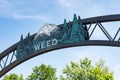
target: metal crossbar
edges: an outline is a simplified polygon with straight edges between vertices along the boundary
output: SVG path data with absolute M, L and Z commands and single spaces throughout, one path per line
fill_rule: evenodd
M 114 37 L 113 40 L 114 41 L 115 40 L 117 36 L 120 31 L 120 27 L 117 31 L 117 32 Z
M 90 34 L 89 39 L 90 39 L 97 26 L 99 24 L 97 23 L 96 23 L 91 33 Z
M 103 32 L 110 41 L 112 41 L 113 40 L 109 33 L 108 32 L 101 23 L 98 23 L 98 25 Z

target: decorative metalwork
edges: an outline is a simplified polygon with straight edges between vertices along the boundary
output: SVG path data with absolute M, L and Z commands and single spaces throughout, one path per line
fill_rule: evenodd
M 63 24 L 56 26 L 52 24 L 46 25 L 44 26 L 47 26 L 40 30 L 39 34 L 34 34 L 30 36 L 30 32 L 24 40 L 22 34 L 21 37 L 20 41 L 12 46 L 1 53 L 0 54 L 0 77 L 4 75 L 7 72 L 16 66 L 25 61 L 31 58 L 44 53 L 50 51 L 63 48 L 69 47 L 80 46 L 95 45 L 112 46 L 120 47 L 120 25 L 117 26 L 119 27 L 115 29 L 115 33 L 113 36 L 104 24 L 103 22 L 120 21 L 120 14 L 116 15 L 112 15 L 96 17 L 84 19 L 81 20 L 79 16 L 77 20 L 77 18 L 75 14 L 74 15 L 73 22 L 69 22 L 67 23 L 65 19 Z M 104 39 L 100 37 L 102 39 L 98 40 L 93 38 L 96 30 L 97 32 L 98 30 L 99 29 L 105 37 L 105 39 Z M 45 31 L 47 27 L 49 27 L 49 29 L 48 31 Z M 52 27 L 50 29 L 49 25 L 50 26 Z
M 30 35 L 29 32 L 27 37 L 26 40 L 23 40 L 23 36 L 21 34 L 21 39 L 19 44 L 16 50 L 16 58 L 17 60 L 22 58 L 26 56 L 36 52 L 37 51 L 39 51 L 50 47 L 67 44 L 72 43 L 76 43 L 82 41 L 86 40 L 85 39 L 85 35 L 87 37 L 89 37 L 89 36 L 85 34 L 88 33 L 86 29 L 83 26 L 81 21 L 78 24 L 78 21 L 76 15 L 74 14 L 73 24 L 70 26 L 67 25 L 66 20 L 64 20 L 63 28 L 61 28 L 53 24 L 45 24 L 36 35 L 34 39 L 30 39 Z M 79 16 L 79 20 L 82 20 L 80 18 Z

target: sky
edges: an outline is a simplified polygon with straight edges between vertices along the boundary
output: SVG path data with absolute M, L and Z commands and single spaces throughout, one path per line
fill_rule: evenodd
M 32 34 L 37 32 L 40 28 L 42 26 L 46 23 L 52 23 L 57 25 L 63 23 L 64 17 L 68 21 L 72 21 L 73 19 L 73 14 L 76 13 L 76 14 L 81 16 L 82 19 L 85 18 L 97 16 L 115 14 L 120 14 L 120 9 L 119 5 L 120 1 L 118 0 L 0 0 L 0 28 L 1 26 L 0 32 L 1 36 L 0 41 L 0 52 L 1 52 L 20 40 L 20 37 L 22 33 L 25 37 L 29 31 Z M 109 67 L 111 71 L 114 71 L 114 76 L 115 80 L 120 80 L 120 57 L 119 59 L 120 53 L 120 48 L 118 47 L 97 46 L 96 46 L 81 46 L 77 47 L 74 47 L 57 50 L 46 53 L 33 58 L 19 65 L 13 69 L 9 72 L 6 74 L 13 73 L 22 74 L 25 78 L 32 72 L 32 68 L 35 66 L 39 66 L 41 63 L 48 64 L 57 69 L 57 76 L 60 77 L 58 76 L 62 73 L 62 69 L 66 66 L 65 65 L 70 63 L 70 61 L 74 61 L 78 62 L 81 59 L 85 59 L 83 58 L 87 57 L 92 60 L 93 63 L 96 63 L 101 58 L 105 60 L 105 64 Z M 111 25 L 110 25 L 106 23 L 104 25 L 114 26 L 114 28 L 108 28 L 109 31 L 110 29 L 111 34 L 114 35 L 115 29 L 120 27 L 119 26 L 119 21 L 116 26 L 116 23 L 111 23 Z M 94 34 L 93 38 L 104 38 L 102 34 L 99 30 L 96 34 Z M 119 37 L 120 33 L 118 36 Z

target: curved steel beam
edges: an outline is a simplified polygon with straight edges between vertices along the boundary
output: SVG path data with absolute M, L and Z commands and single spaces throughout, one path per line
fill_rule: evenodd
M 106 41 L 96 40 L 90 40 L 86 41 L 82 41 L 78 43 L 64 44 L 66 45 L 59 45 L 54 47 L 48 48 L 44 50 L 39 51 L 25 57 L 12 63 L 10 63 L 12 64 L 8 66 L 1 71 L 0 72 L 0 78 L 2 76 L 7 72 L 18 65 L 28 60 L 29 59 L 42 54 L 47 52 L 60 49 L 65 48 L 73 47 L 80 46 L 98 46 L 96 45 L 103 46 L 113 46 L 120 47 L 120 42 L 114 41 L 115 42 L 110 41 Z
M 7 53 L 10 53 L 15 50 L 17 49 L 17 45 L 20 43 L 18 42 L 16 43 L 7 49 L 3 51 L 0 55 L 0 59 L 1 59 L 7 55 L 9 54 Z M 35 38 L 33 37 L 37 34 L 34 34 L 29 37 L 31 38 Z
M 99 22 L 107 22 L 116 21 L 120 21 L 120 14 L 115 14 L 117 15 L 110 15 L 102 16 L 94 17 L 83 19 L 82 18 L 82 23 L 85 24 L 89 24 Z
M 116 21 L 120 21 L 120 14 L 117 14 L 113 15 L 109 15 L 96 17 L 86 18 L 87 19 L 82 19 L 82 23 L 85 24 L 89 24 L 99 22 L 105 22 Z M 4 57 L 9 53 L 16 49 L 17 48 L 17 44 L 19 43 L 17 43 L 7 49 L 1 53 L 0 54 L 0 59 Z M 64 24 L 61 24 L 57 26 L 61 27 L 64 26 L 62 25 Z M 34 33 L 32 36 L 29 36 L 33 38 L 35 35 Z M 72 24 L 72 22 L 71 22 L 67 24 Z

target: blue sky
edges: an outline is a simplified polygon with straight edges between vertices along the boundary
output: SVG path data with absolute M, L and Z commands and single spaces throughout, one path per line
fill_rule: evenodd
M 73 14 L 76 13 L 76 14 L 81 16 L 81 18 L 85 18 L 89 17 L 105 15 L 114 14 L 120 14 L 120 9 L 119 5 L 120 1 L 118 0 L 70 0 L 0 0 L 0 25 L 1 27 L 0 32 L 1 36 L 0 43 L 0 52 L 1 52 L 10 46 L 20 40 L 20 36 L 22 33 L 25 37 L 29 31 L 32 34 L 37 32 L 41 26 L 45 24 L 46 23 L 52 23 L 57 25 L 63 23 L 64 18 L 71 21 L 73 20 Z M 111 71 L 115 71 L 114 74 L 115 80 L 120 80 L 120 60 L 119 56 L 120 48 L 116 47 L 109 47 L 88 46 L 84 47 L 79 47 L 63 49 L 50 52 L 47 53 L 36 57 L 29 60 L 23 63 L 16 67 L 8 73 L 12 73 L 14 72 L 18 74 L 23 74 L 25 78 L 27 75 L 31 73 L 33 67 L 42 63 L 49 64 L 56 68 L 57 68 L 57 74 L 58 76 L 61 72 L 61 71 L 67 62 L 68 63 L 71 61 L 76 61 L 78 62 L 80 58 L 88 57 L 90 59 L 95 63 L 97 61 L 101 58 L 102 58 L 106 61 L 106 65 L 108 65 Z M 100 33 L 96 35 L 100 35 L 97 37 L 103 37 Z M 111 32 L 116 32 L 111 30 L 115 28 L 110 28 Z

